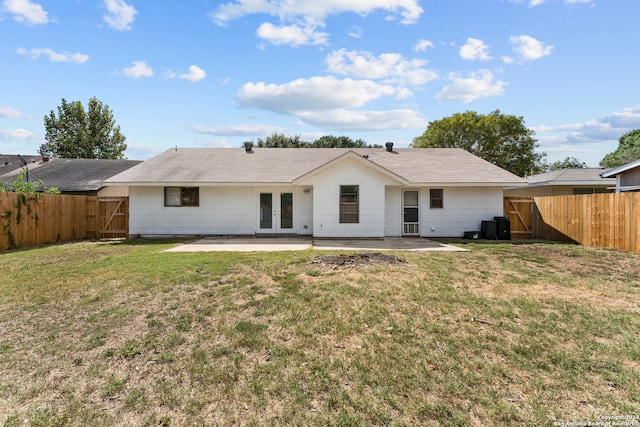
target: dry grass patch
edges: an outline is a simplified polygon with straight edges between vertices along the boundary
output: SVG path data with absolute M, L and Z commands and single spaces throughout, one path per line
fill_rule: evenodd
M 640 362 L 638 305 L 640 301 L 640 261 L 637 255 L 562 245 L 468 244 L 469 253 L 398 253 L 406 263 L 356 265 L 338 269 L 313 263 L 318 252 L 163 254 L 171 242 L 141 242 L 122 244 L 76 244 L 0 254 L 0 270 L 12 272 L 0 286 L 0 424 L 19 427 L 27 418 L 30 425 L 337 425 L 551 425 L 555 421 L 597 421 L 598 415 L 631 415 L 639 412 Z M 38 270 L 41 259 L 56 259 L 56 264 Z

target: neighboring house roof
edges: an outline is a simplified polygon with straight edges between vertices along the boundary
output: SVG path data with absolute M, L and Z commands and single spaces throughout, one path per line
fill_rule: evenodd
M 103 187 L 103 181 L 132 167 L 141 163 L 141 161 L 133 160 L 80 159 L 74 159 L 52 158 L 48 161 L 42 161 L 41 156 L 23 156 L 28 162 L 27 166 L 31 181 L 43 181 L 41 189 L 56 187 L 62 192 L 86 192 L 97 191 Z M 0 156 L 0 181 L 13 182 L 22 170 L 22 166 L 17 156 L 5 156 Z M 8 161 L 9 165 L 3 166 Z M 8 166 L 8 170 L 3 169 Z
M 637 160 L 626 164 L 606 171 L 600 175 L 604 178 L 614 177 L 617 175 L 630 170 L 633 169 L 640 167 L 640 159 Z
M 254 148 L 248 153 L 244 148 L 180 148 L 168 150 L 124 172 L 105 181 L 105 185 L 156 185 L 179 184 L 193 185 L 198 184 L 233 184 L 290 183 L 346 155 L 355 155 L 366 162 L 371 162 L 376 169 L 388 171 L 390 176 L 396 176 L 399 182 L 415 184 L 484 185 L 504 186 L 522 183 L 521 178 L 461 149 L 447 148 L 420 148 L 394 149 L 391 153 L 383 148 Z
M 572 168 L 568 169 L 563 169 L 539 174 L 526 178 L 526 181 L 530 187 L 539 186 L 561 185 L 566 186 L 575 186 L 579 185 L 588 186 L 615 186 L 615 179 L 602 179 L 601 175 L 605 169 L 599 168 Z

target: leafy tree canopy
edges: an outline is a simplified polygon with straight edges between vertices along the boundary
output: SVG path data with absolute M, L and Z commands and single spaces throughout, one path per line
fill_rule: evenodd
M 40 146 L 40 153 L 49 153 L 52 157 L 75 158 L 118 159 L 125 159 L 124 152 L 127 146 L 124 142 L 126 138 L 120 131 L 120 125 L 116 126 L 112 111 L 95 97 L 89 99 L 87 111 L 80 101 L 68 102 L 63 98 L 61 105 L 57 107 L 57 115 L 52 109 L 49 115 L 44 117 L 46 143 Z
M 299 134 L 293 137 L 275 133 L 265 139 L 259 138 L 256 142 L 257 147 L 274 148 L 377 148 L 381 145 L 369 145 L 361 139 L 353 140 L 346 136 L 339 136 L 325 135 L 312 142 L 302 141 Z
M 544 168 L 542 160 L 545 155 L 534 152 L 538 146 L 537 141 L 534 137 L 534 132 L 525 126 L 523 117 L 502 114 L 498 109 L 486 115 L 470 111 L 455 114 L 436 121 L 430 122 L 425 132 L 421 136 L 414 138 L 412 146 L 418 148 L 461 148 L 521 177 L 541 172 Z
M 574 157 L 567 157 L 563 160 L 552 163 L 548 166 L 548 171 L 553 171 L 565 169 L 578 168 L 587 168 L 586 163 L 580 161 Z
M 610 168 L 617 167 L 634 161 L 640 159 L 640 129 L 636 129 L 628 132 L 619 138 L 619 143 L 617 149 L 613 152 L 606 155 L 600 162 L 600 166 Z

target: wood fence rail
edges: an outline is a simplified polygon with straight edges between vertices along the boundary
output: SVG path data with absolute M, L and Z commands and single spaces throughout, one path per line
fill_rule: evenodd
M 614 248 L 636 252 L 640 252 L 640 192 L 631 193 L 616 193 L 562 196 L 534 197 L 531 202 L 531 225 L 522 225 L 523 229 L 529 228 L 533 239 L 538 239 L 573 242 L 592 247 L 601 247 Z M 512 224 L 520 219 L 507 207 L 514 205 L 505 197 L 505 215 L 509 215 Z M 526 218 L 525 214 L 520 218 Z
M 51 243 L 93 238 L 116 237 L 126 237 L 128 233 L 128 198 L 114 198 L 104 199 L 94 196 L 83 196 L 11 193 L 0 193 L 0 250 Z

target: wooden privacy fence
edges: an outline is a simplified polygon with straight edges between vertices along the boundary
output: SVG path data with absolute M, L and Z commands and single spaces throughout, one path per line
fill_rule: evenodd
M 91 223 L 90 231 L 95 234 L 89 237 L 106 238 L 127 238 L 128 234 L 129 211 L 128 197 L 106 197 L 104 198 L 94 197 L 87 201 L 88 205 L 87 215 L 89 223 Z
M 84 196 L 7 193 L 0 193 L 0 250 L 43 244 L 92 238 L 126 238 L 128 234 L 128 198 L 108 198 L 104 199 L 94 196 Z
M 538 197 L 531 199 L 531 222 L 529 226 L 532 239 L 538 239 L 573 242 L 586 246 L 615 248 L 629 251 L 640 252 L 640 192 L 618 193 L 560 196 Z M 505 214 L 510 216 L 512 226 L 517 226 L 518 217 L 512 213 L 513 209 L 507 210 L 507 206 L 513 206 L 505 197 Z
M 510 218 L 511 239 L 532 239 L 532 231 L 531 227 L 532 223 L 532 207 L 533 199 L 524 197 L 504 197 L 504 215 Z

